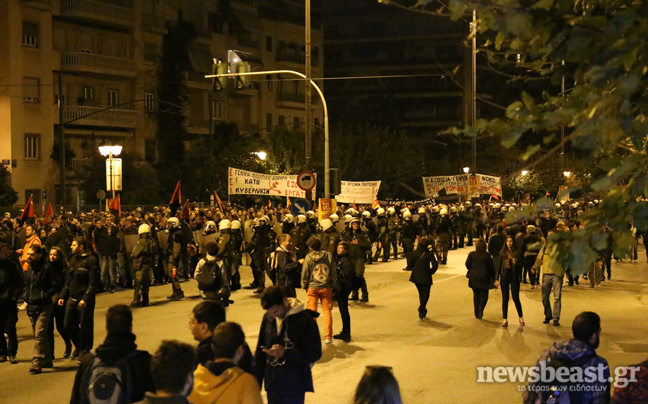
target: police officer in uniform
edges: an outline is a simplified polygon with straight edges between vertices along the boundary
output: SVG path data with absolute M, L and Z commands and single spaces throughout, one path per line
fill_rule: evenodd
M 244 239 L 240 221 L 234 219 L 230 224 L 232 249 L 231 262 L 231 291 L 235 291 L 241 288 L 239 268 L 242 264 L 242 246 Z
M 367 255 L 366 264 L 373 264 L 373 245 L 378 243 L 378 233 L 376 229 L 376 224 L 373 219 L 369 210 L 362 212 L 363 227 L 366 231 L 370 242 L 370 247 L 366 251 Z
M 307 221 L 307 217 L 304 215 L 297 215 L 297 226 L 293 228 L 290 232 L 291 240 L 292 245 L 295 247 L 297 260 L 302 259 L 308 254 L 309 250 L 306 244 L 307 240 L 311 237 L 311 232 L 308 225 Z
M 228 282 L 228 290 L 232 280 L 232 274 L 231 269 L 233 245 L 231 229 L 231 223 L 229 219 L 224 219 L 219 222 L 220 237 L 217 242 L 218 248 L 218 256 L 222 261 L 222 265 Z
M 166 253 L 167 255 L 167 276 L 170 280 L 172 285 L 172 294 L 166 298 L 173 301 L 183 299 L 184 295 L 180 285 L 178 268 L 181 264 L 182 254 L 182 250 L 186 250 L 186 246 L 180 225 L 179 219 L 175 217 L 170 217 L 168 221 L 170 227 L 169 232 L 168 244 Z
M 336 228 L 333 223 L 330 219 L 324 219 L 319 223 L 323 231 L 322 250 L 328 251 L 332 256 L 335 261 L 337 257 L 337 246 L 340 240 L 340 236 Z
M 382 207 L 377 209 L 378 227 L 378 236 L 379 240 L 378 247 L 374 256 L 374 260 L 377 261 L 380 255 L 381 251 L 383 251 L 383 262 L 387 262 L 389 257 L 389 248 L 387 245 L 388 241 L 387 226 L 387 220 L 385 217 L 385 211 Z
M 390 253 L 390 249 L 393 249 L 394 254 L 393 255 L 394 260 L 398 259 L 398 231 L 400 224 L 400 222 L 394 207 L 389 207 L 387 210 L 387 244 L 382 243 L 385 250 L 384 261 L 388 261 Z
M 132 263 L 131 267 L 133 272 L 132 277 L 134 281 L 134 298 L 130 305 L 133 307 L 147 307 L 149 304 L 149 289 L 155 256 L 157 249 L 156 244 L 151 235 L 151 227 L 147 224 L 141 224 L 138 229 L 139 239 L 131 254 Z
M 451 239 L 451 231 L 452 223 L 448 217 L 448 213 L 446 208 L 440 209 L 440 214 L 439 223 L 436 230 L 439 238 L 440 247 L 441 251 L 441 265 L 447 265 L 447 261 L 448 251 L 450 247 Z
M 400 233 L 401 237 L 401 243 L 403 247 L 403 256 L 407 259 L 414 250 L 414 245 L 419 231 L 416 223 L 413 222 L 411 212 L 407 209 L 403 214 L 403 222 Z
M 275 280 L 270 270 L 268 260 L 271 252 L 275 249 L 276 233 L 269 224 L 268 216 L 264 216 L 258 219 L 257 224 L 254 229 L 254 233 L 249 248 L 252 260 L 251 265 L 253 273 L 254 279 L 253 283 L 245 289 L 256 289 L 254 293 L 262 293 L 265 288 L 265 279 L 266 271 L 270 275 L 274 285 Z

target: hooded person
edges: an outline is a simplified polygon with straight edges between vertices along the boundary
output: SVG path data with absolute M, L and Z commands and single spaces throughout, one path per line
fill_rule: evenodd
M 230 293 L 228 278 L 226 272 L 226 268 L 222 260 L 219 255 L 219 245 L 214 242 L 208 242 L 205 246 L 206 256 L 199 261 L 194 276 L 198 283 L 198 287 L 204 299 L 216 300 L 224 306 L 228 306 Z
M 255 377 L 241 369 L 238 364 L 245 355 L 245 335 L 240 325 L 232 322 L 223 322 L 216 327 L 211 338 L 211 348 L 214 354 L 214 359 L 198 366 L 194 373 L 194 382 L 193 389 L 188 398 L 191 403 L 200 404 L 262 404 L 260 388 Z

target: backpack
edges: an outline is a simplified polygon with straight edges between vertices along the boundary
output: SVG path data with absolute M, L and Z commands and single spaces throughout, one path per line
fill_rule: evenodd
M 570 391 L 569 388 L 573 385 L 568 382 L 563 384 L 557 379 L 550 382 L 539 382 L 534 385 L 535 391 L 526 390 L 522 400 L 526 404 L 571 404 L 572 397 L 576 399 L 575 402 L 582 402 L 577 397 L 583 393 L 580 391 Z M 553 368 L 557 370 L 564 367 L 568 368 L 581 367 L 586 363 L 592 359 L 596 355 L 588 355 L 573 361 L 561 359 L 554 359 L 550 362 L 547 362 L 547 367 Z
M 195 278 L 198 283 L 198 288 L 201 290 L 217 290 L 221 288 L 220 281 L 220 273 L 222 265 L 222 261 L 210 261 L 212 262 L 205 261 L 199 272 L 197 272 Z
M 83 401 L 92 404 L 122 404 L 131 403 L 132 399 L 132 383 L 129 363 L 129 359 L 138 354 L 138 351 L 134 351 L 112 363 L 108 363 L 103 361 L 92 351 L 93 360 L 85 372 L 82 386 L 87 386 L 87 389 L 82 388 L 81 394 L 88 394 Z

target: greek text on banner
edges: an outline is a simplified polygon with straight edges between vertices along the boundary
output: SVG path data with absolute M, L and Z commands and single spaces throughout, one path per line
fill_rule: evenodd
M 350 181 L 341 181 L 341 194 L 335 197 L 336 200 L 341 203 L 347 203 L 370 204 L 376 199 L 381 182 L 381 181 L 354 182 Z
M 257 195 L 298 197 L 305 198 L 307 193 L 298 187 L 297 182 L 297 175 L 274 175 L 257 173 L 229 167 L 228 172 L 228 191 L 230 195 L 238 194 Z

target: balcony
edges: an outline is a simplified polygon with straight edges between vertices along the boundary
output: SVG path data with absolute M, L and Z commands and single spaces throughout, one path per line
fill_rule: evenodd
M 46 11 L 51 9 L 51 0 L 21 0 L 21 4 L 26 7 L 35 9 L 43 11 Z
M 63 123 L 76 119 L 80 120 L 73 122 L 74 125 L 82 125 L 105 126 L 114 127 L 133 128 L 137 126 L 138 118 L 138 114 L 136 110 L 116 109 L 111 109 L 103 111 L 106 107 L 78 106 L 65 106 L 63 110 Z M 96 114 L 86 118 L 79 119 L 84 116 L 96 112 Z
M 70 72 L 81 72 L 117 76 L 135 77 L 136 73 L 134 60 L 112 57 L 89 53 L 81 52 L 63 52 L 61 58 L 61 66 L 63 71 Z
M 133 27 L 135 20 L 132 0 L 61 0 L 61 16 L 85 19 L 126 26 Z
M 167 34 L 166 19 L 162 16 L 146 14 L 142 16 L 142 21 L 143 29 L 148 32 L 156 33 L 161 34 Z

